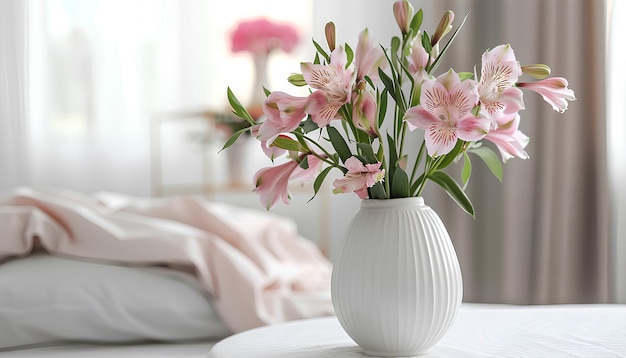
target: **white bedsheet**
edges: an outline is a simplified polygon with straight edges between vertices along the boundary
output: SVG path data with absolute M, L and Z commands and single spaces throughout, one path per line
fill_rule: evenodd
M 0 357 L 7 358 L 18 357 L 25 358 L 43 357 L 48 358 L 159 358 L 205 358 L 208 352 L 216 342 L 195 342 L 193 343 L 167 344 L 144 344 L 122 345 L 102 345 L 80 344 L 66 344 L 44 347 L 24 349 L 0 352 Z
M 120 265 L 161 266 L 180 269 L 193 274 L 201 288 L 211 297 L 213 306 L 228 329 L 233 332 L 289 320 L 333 315 L 330 293 L 331 263 L 314 243 L 299 235 L 295 221 L 258 210 L 253 210 L 208 200 L 199 196 L 184 196 L 165 198 L 135 197 L 119 193 L 103 192 L 91 195 L 60 189 L 43 190 L 27 187 L 18 187 L 0 191 L 0 260 L 26 256 L 39 246 L 50 254 Z

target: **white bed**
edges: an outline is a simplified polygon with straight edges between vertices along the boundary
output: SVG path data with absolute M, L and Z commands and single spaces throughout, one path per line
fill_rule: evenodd
M 175 356 L 206 356 L 212 343 L 233 333 L 259 326 L 297 319 L 332 315 L 330 283 L 331 264 L 314 243 L 299 235 L 296 224 L 291 220 L 268 213 L 209 201 L 201 197 L 141 198 L 115 193 L 88 195 L 65 190 L 42 190 L 20 187 L 0 192 L 0 354 L 4 356 L 127 356 Z
M 79 344 L 63 344 L 54 346 L 24 349 L 0 352 L 0 357 L 20 357 L 73 358 L 97 357 L 108 358 L 138 358 L 142 357 L 159 358 L 206 358 L 208 352 L 211 348 L 214 342 L 207 342 L 203 343 L 154 344 L 111 345 Z

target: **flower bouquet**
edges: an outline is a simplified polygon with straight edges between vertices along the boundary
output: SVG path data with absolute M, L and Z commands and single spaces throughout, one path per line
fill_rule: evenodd
M 428 180 L 438 184 L 470 215 L 474 215 L 474 207 L 464 191 L 470 178 L 472 156 L 483 160 L 498 179 L 502 180 L 502 163 L 514 157 L 528 159 L 525 149 L 529 138 L 519 130 L 520 112 L 524 109 L 523 90 L 529 90 L 537 93 L 557 111 L 564 112 L 575 97 L 565 78 L 550 77 L 550 68 L 543 64 L 521 65 L 516 59 L 513 48 L 505 43 L 483 52 L 480 73 L 449 70 L 438 72 L 440 63 L 465 21 L 453 28 L 454 12 L 446 11 L 432 35 L 421 29 L 423 14 L 421 9 L 416 12 L 407 0 L 394 2 L 393 13 L 400 30 L 387 46 L 377 43 L 368 29 L 361 31 L 355 48 L 347 44 L 337 44 L 334 22 L 326 23 L 325 31 L 327 48 L 313 40 L 316 52 L 313 62 L 301 62 L 301 72 L 290 75 L 287 81 L 296 86 L 308 86 L 309 95 L 300 97 L 283 92 L 264 89 L 266 96 L 263 105 L 264 118 L 254 119 L 229 88 L 227 94 L 234 114 L 249 122 L 250 126 L 235 133 L 223 147 L 228 148 L 247 130 L 260 142 L 262 150 L 273 160 L 285 155 L 286 161 L 278 165 L 262 169 L 254 175 L 255 190 L 266 208 L 271 210 L 280 200 L 289 203 L 288 181 L 299 179 L 312 180 L 315 196 L 331 170 L 339 170 L 343 177 L 333 181 L 334 193 L 353 192 L 361 198 L 388 199 L 420 196 Z M 463 162 L 460 183 L 443 170 L 454 162 Z M 418 150 L 410 152 L 406 149 L 408 142 L 422 140 Z M 408 135 L 415 130 L 423 131 L 423 137 Z M 494 150 L 484 142 L 491 142 L 500 154 L 500 159 Z M 535 81 L 520 81 L 522 75 L 527 75 Z
M 520 65 L 510 45 L 499 45 L 483 53 L 479 72 L 436 71 L 466 19 L 453 29 L 454 14 L 451 10 L 444 14 L 432 35 L 422 29 L 423 10 L 415 12 L 407 0 L 394 2 L 393 12 L 400 30 L 387 46 L 379 45 L 367 29 L 360 32 L 356 46 L 337 45 L 334 23 L 327 23 L 325 30 L 327 48 L 313 41 L 316 51 L 314 61 L 301 63 L 301 73 L 292 74 L 288 79 L 294 86 L 307 86 L 310 94 L 301 97 L 265 89 L 264 119 L 257 121 L 247 112 L 229 88 L 227 93 L 234 114 L 248 121 L 252 127 L 238 131 L 225 143 L 224 149 L 233 144 L 242 133 L 249 131 L 260 142 L 262 150 L 272 159 L 284 156 L 285 162 L 258 171 L 254 176 L 255 190 L 266 208 L 270 209 L 280 201 L 289 202 L 289 180 L 313 180 L 314 198 L 331 170 L 338 170 L 341 175 L 332 182 L 334 193 L 354 193 L 364 200 L 349 224 L 333 265 L 331 295 L 337 319 L 348 334 L 369 356 L 414 356 L 427 352 L 449 329 L 459 310 L 463 291 L 460 266 L 447 230 L 435 212 L 420 197 L 426 183 L 430 180 L 442 188 L 468 213 L 474 216 L 474 207 L 464 191 L 471 175 L 473 157 L 483 160 L 498 179 L 502 180 L 502 163 L 514 157 L 528 159 L 525 149 L 529 138 L 519 130 L 520 111 L 524 109 L 523 90 L 538 92 L 556 111 L 563 112 L 575 97 L 565 78 L 549 77 L 550 68 L 544 64 Z M 464 162 L 459 183 L 444 170 L 454 162 Z M 536 79 L 530 82 L 519 81 L 524 74 Z M 424 135 L 411 135 L 415 130 Z

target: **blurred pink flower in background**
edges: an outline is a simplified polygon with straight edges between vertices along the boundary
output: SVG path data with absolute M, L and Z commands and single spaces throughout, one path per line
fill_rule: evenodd
M 295 27 L 289 24 L 282 24 L 271 21 L 265 18 L 244 20 L 238 24 L 231 35 L 231 52 L 250 52 L 254 54 L 266 54 L 275 49 L 279 48 L 286 52 L 291 52 L 295 47 L 299 40 L 299 36 Z

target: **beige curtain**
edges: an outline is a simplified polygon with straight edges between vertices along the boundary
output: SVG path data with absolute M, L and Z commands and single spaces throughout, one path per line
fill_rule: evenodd
M 558 114 L 535 93 L 525 91 L 524 98 L 527 109 L 523 111 L 521 129 L 532 138 L 527 148 L 529 160 L 512 159 L 504 167 L 504 183 L 499 183 L 477 157 L 473 162 L 475 169 L 467 192 L 477 211 L 476 220 L 462 212 L 437 186 L 431 184 L 425 196 L 429 204 L 439 212 L 450 233 L 458 252 L 464 277 L 465 301 L 527 304 L 611 302 L 609 279 L 609 222 L 605 138 L 605 21 L 604 2 L 595 0 L 491 0 L 455 1 L 443 0 L 432 3 L 436 15 L 450 8 L 456 13 L 455 24 L 459 23 L 466 12 L 471 10 L 465 26 L 440 69 L 454 68 L 458 71 L 473 70 L 467 66 L 476 63 L 480 71 L 480 56 L 484 50 L 505 43 L 511 44 L 521 64 L 546 63 L 552 67 L 552 75 L 566 77 L 577 97 L 565 114 Z

